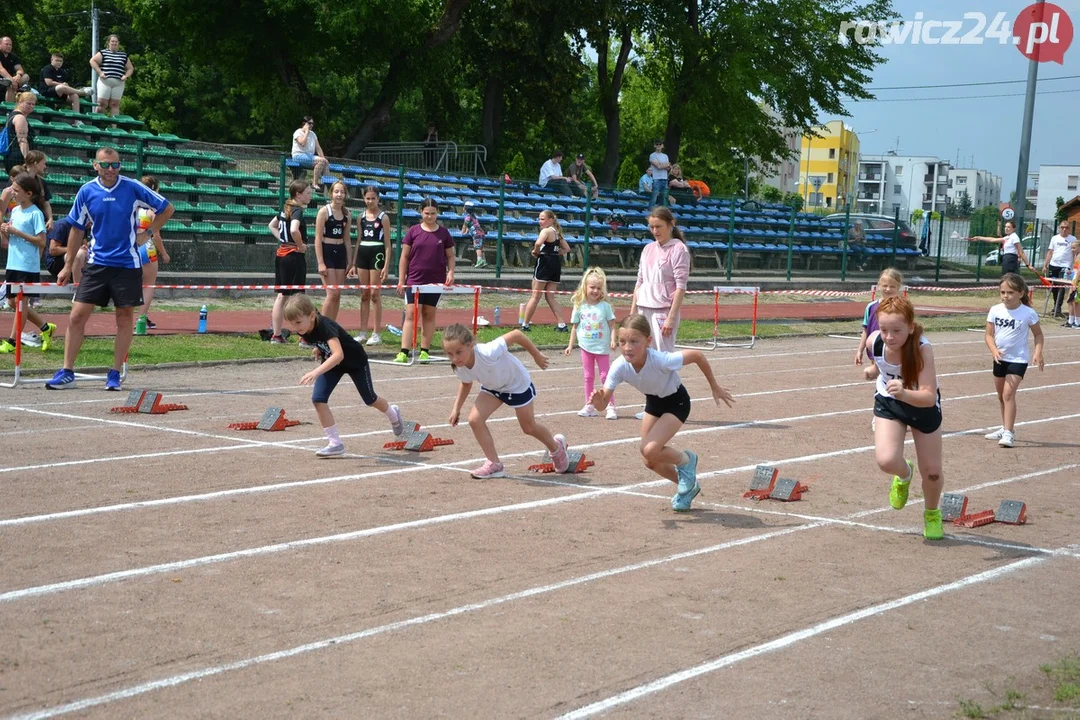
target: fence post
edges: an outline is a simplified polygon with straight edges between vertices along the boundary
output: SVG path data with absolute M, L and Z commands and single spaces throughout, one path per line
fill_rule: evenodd
M 145 151 L 145 141 L 143 138 L 139 138 L 137 145 L 137 150 L 135 174 L 135 178 L 138 179 L 144 175 L 143 171 Z
M 500 180 L 498 218 L 496 258 L 495 279 L 501 278 L 501 272 L 504 252 L 503 245 L 504 221 L 505 183 L 505 174 Z
M 731 197 L 731 208 L 729 217 L 728 234 L 728 245 L 726 259 L 726 280 L 730 281 L 732 276 L 733 258 L 734 231 L 735 215 L 735 199 Z
M 280 153 L 279 174 L 279 191 L 278 195 L 279 199 L 278 206 L 279 209 L 284 207 L 286 199 L 286 181 L 287 175 L 286 156 L 284 153 Z
M 890 266 L 895 267 L 896 259 L 897 246 L 899 235 L 899 228 L 900 210 L 898 205 L 894 212 L 894 227 Z
M 791 207 L 791 215 L 789 225 L 787 261 L 786 275 L 786 279 L 789 283 L 792 278 L 793 252 L 793 244 L 796 210 L 794 204 Z
M 944 232 L 946 213 L 944 209 L 943 209 L 940 216 L 936 262 L 935 277 L 935 283 L 940 282 L 940 274 L 944 236 Z
M 841 281 L 845 283 L 846 279 L 850 241 L 849 239 L 850 223 L 850 203 L 846 203 L 845 210 L 844 230 L 842 236 L 843 250 L 841 268 Z
M 396 268 L 400 259 L 403 236 L 402 235 L 404 200 L 404 196 L 405 166 L 400 164 L 398 176 L 398 197 L 396 219 L 396 240 L 394 244 L 394 263 L 392 267 Z M 405 278 L 399 278 L 398 282 L 403 283 Z
M 583 267 L 582 272 L 589 267 L 590 252 L 591 222 L 591 215 L 592 187 L 590 183 L 586 182 L 586 202 L 584 220 L 585 224 L 584 233 Z

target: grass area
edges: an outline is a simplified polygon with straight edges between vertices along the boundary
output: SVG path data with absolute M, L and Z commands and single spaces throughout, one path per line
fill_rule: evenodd
M 1072 653 L 1052 663 L 1039 666 L 1046 682 L 1036 684 L 1025 693 L 1016 688 L 1016 680 L 1010 677 L 1003 691 L 988 683 L 984 686 L 991 699 L 982 703 L 966 698 L 957 699 L 957 708 L 952 716 L 958 718 L 1008 718 L 1012 720 L 1025 720 L 1039 718 L 1075 717 L 1080 714 L 1080 655 Z
M 203 335 L 152 335 L 135 337 L 129 356 L 129 364 L 134 367 L 186 362 L 205 362 L 246 359 L 307 357 L 309 352 L 297 348 L 295 341 L 285 345 L 274 345 L 262 341 L 254 335 L 207 334 Z M 774 322 L 758 324 L 758 338 L 771 338 L 833 334 L 858 334 L 861 325 L 854 320 L 822 322 Z M 84 343 L 78 362 L 80 368 L 112 366 L 113 340 L 108 338 L 88 338 Z M 24 347 L 23 368 L 27 370 L 54 370 L 62 364 L 63 342 L 61 338 L 47 354 L 36 348 Z M 984 315 L 979 313 L 924 318 L 924 327 L 930 332 L 952 331 L 981 326 Z M 555 332 L 553 326 L 534 326 L 529 335 L 533 342 L 550 352 L 557 352 L 566 347 L 569 335 Z M 712 322 L 690 320 L 680 324 L 679 339 L 683 342 L 711 339 L 713 334 Z M 750 333 L 750 323 L 725 323 L 720 326 L 721 338 L 731 340 L 747 339 Z M 383 346 L 370 349 L 374 355 L 390 355 L 397 346 L 397 338 L 385 332 Z M 505 326 L 499 327 L 481 327 L 478 335 L 481 342 L 489 341 L 511 329 Z M 0 356 L 0 374 L 10 373 L 14 365 L 13 355 Z M 437 348 L 441 346 L 441 333 L 436 333 L 433 346 Z

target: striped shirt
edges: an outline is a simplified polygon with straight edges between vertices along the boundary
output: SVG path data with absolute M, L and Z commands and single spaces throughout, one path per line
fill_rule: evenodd
M 102 49 L 100 53 L 102 57 L 101 67 L 103 76 L 112 79 L 118 79 L 122 78 L 126 71 L 126 66 L 128 59 L 128 53 L 121 51 L 113 51 L 106 49 Z

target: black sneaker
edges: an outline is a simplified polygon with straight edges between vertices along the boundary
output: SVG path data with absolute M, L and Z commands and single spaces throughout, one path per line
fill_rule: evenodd
M 523 324 L 520 326 L 520 330 L 524 332 L 530 332 L 531 330 L 531 324 Z
M 561 333 L 569 333 L 570 329 L 567 325 L 559 325 L 555 327 L 555 331 Z
M 156 323 L 155 323 L 147 317 L 146 320 L 146 325 L 148 329 L 155 329 L 156 327 Z

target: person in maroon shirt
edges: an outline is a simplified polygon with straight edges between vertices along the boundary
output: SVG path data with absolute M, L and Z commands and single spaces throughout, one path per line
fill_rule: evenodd
M 452 285 L 454 281 L 455 255 L 455 243 L 449 231 L 438 224 L 438 205 L 432 198 L 426 198 L 421 205 L 422 223 L 411 227 L 402 241 L 397 290 L 398 295 L 406 298 L 405 318 L 402 330 L 402 346 L 394 361 L 398 363 L 407 363 L 413 346 L 413 334 L 416 320 L 413 293 L 410 286 L 430 284 Z M 442 293 L 419 293 L 421 340 L 419 361 L 424 362 L 429 359 L 429 352 L 435 329 L 436 308 Z

